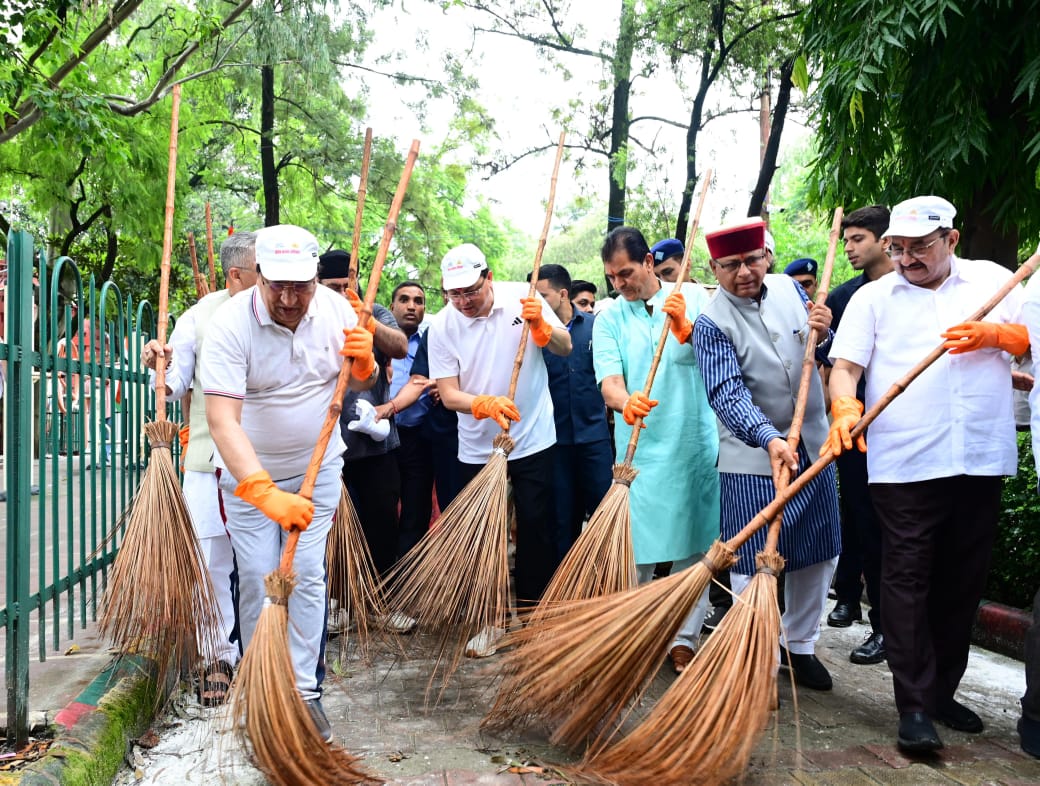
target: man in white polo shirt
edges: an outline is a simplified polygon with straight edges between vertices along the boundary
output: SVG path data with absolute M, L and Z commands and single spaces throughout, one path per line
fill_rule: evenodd
M 297 686 L 323 739 L 331 740 L 333 734 L 320 703 L 324 666 L 326 591 L 324 558 L 327 536 L 340 495 L 343 443 L 338 429 L 333 429 L 310 501 L 298 494 L 327 412 L 345 354 L 354 360 L 350 388 L 363 391 L 372 385 L 379 371 L 372 352 L 372 333 L 359 325 L 348 300 L 317 284 L 318 243 L 311 233 L 292 225 L 278 225 L 257 232 L 255 252 L 259 275 L 257 285 L 216 312 L 208 330 L 201 357 L 201 376 L 209 428 L 217 451 L 214 461 L 220 473 L 219 485 L 239 570 L 239 618 L 243 647 L 248 647 L 264 602 L 264 577 L 276 569 L 287 534 L 293 527 L 302 530 L 293 565 L 298 580 L 290 600 L 288 633 Z
M 509 432 L 516 444 L 508 460 L 517 517 L 515 572 L 517 602 L 521 605 L 536 603 L 559 563 L 553 535 L 553 450 L 556 440 L 552 401 L 548 388 L 548 376 L 540 347 L 565 357 L 571 350 L 570 334 L 540 295 L 528 299 L 528 284 L 495 282 L 482 251 L 471 243 L 451 249 L 442 260 L 442 285 L 448 305 L 436 315 L 429 328 L 430 376 L 435 379 L 444 406 L 459 413 L 459 460 L 462 465 L 462 482 L 467 484 L 490 458 L 494 436 L 513 421 Z M 507 395 L 524 321 L 530 324 L 530 332 L 513 401 Z M 497 633 L 485 630 L 471 641 L 466 654 L 477 658 L 493 655 Z
M 898 747 L 914 753 L 942 748 L 932 720 L 964 733 L 980 733 L 984 725 L 977 714 L 953 698 L 967 665 L 972 623 L 984 586 L 1000 508 L 1002 477 L 1016 473 L 1017 461 L 1010 358 L 1029 348 L 1028 333 L 1019 323 L 1023 291 L 1018 287 L 981 322 L 955 324 L 987 301 L 1012 274 L 991 261 L 961 259 L 954 254 L 960 233 L 953 226 L 956 208 L 940 196 L 920 196 L 894 206 L 886 232 L 895 271 L 863 286 L 846 308 L 829 356 L 835 361 L 829 378 L 833 420 L 827 444 L 836 453 L 854 448 L 849 433 L 865 407 L 856 397 L 857 382 L 865 374 L 865 404 L 871 407 L 900 378 L 933 350 L 941 334 L 950 352 L 938 359 L 877 417 L 870 426 L 867 465 L 870 494 L 881 529 L 881 623 L 899 716 Z M 855 447 L 867 450 L 862 438 Z

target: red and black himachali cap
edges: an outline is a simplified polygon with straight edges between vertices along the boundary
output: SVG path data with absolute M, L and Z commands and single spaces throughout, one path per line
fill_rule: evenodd
M 721 228 L 706 234 L 705 238 L 711 258 L 715 260 L 729 256 L 745 254 L 764 249 L 765 245 L 765 222 L 761 219 L 749 219 L 742 222 Z

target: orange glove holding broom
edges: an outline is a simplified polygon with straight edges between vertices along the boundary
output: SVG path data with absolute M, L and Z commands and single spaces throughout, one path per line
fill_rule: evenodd
M 646 418 L 652 408 L 658 405 L 659 401 L 650 399 L 641 391 L 636 391 L 630 395 L 624 406 L 622 413 L 626 423 L 631 426 L 635 424 L 637 418 Z M 640 427 L 646 428 L 645 422 Z
M 376 363 L 373 352 L 373 334 L 368 328 L 359 326 L 351 329 L 344 329 L 346 341 L 339 354 L 354 359 L 351 374 L 356 380 L 363 381 L 369 379 L 376 370 Z M 370 319 L 370 324 L 375 322 Z
M 1030 348 L 1027 326 L 1020 324 L 1008 324 L 985 321 L 975 321 L 958 324 L 941 334 L 946 340 L 943 345 L 952 354 L 959 354 L 983 348 L 998 348 L 1014 356 L 1020 356 Z
M 294 527 L 302 531 L 307 529 L 314 515 L 314 504 L 298 494 L 283 491 L 276 486 L 267 471 L 261 470 L 246 477 L 235 489 L 235 495 L 258 508 L 265 515 L 276 522 L 288 532 Z
M 680 344 L 685 344 L 693 331 L 693 325 L 687 316 L 685 299 L 681 292 L 672 292 L 665 300 L 662 310 L 672 318 L 668 328 Z
M 181 449 L 179 466 L 182 473 L 184 472 L 186 453 L 190 437 L 190 427 L 187 425 L 183 425 L 178 432 L 178 437 Z
M 518 421 L 522 418 L 514 402 L 508 396 L 495 396 L 483 394 L 475 397 L 471 405 L 471 412 L 476 419 L 493 418 L 503 429 L 507 429 L 509 425 L 509 420 Z
M 522 307 L 522 316 L 530 325 L 530 336 L 538 347 L 544 347 L 551 341 L 553 327 L 542 318 L 542 302 L 538 297 L 521 298 Z
M 353 308 L 360 322 L 363 306 L 363 302 L 358 294 L 354 290 L 348 289 L 344 289 L 345 295 Z M 367 324 L 363 325 L 374 335 L 377 328 L 377 320 L 373 317 L 369 317 Z
M 829 433 L 820 450 L 819 455 L 823 456 L 829 451 L 835 456 L 840 455 L 843 450 L 852 450 L 853 442 L 850 431 L 859 420 L 864 410 L 864 404 L 852 396 L 842 396 L 832 402 L 832 422 Z M 860 434 L 856 439 L 856 448 L 865 453 L 867 448 L 864 436 Z

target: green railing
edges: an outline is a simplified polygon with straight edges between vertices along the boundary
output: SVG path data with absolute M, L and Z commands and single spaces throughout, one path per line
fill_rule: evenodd
M 155 314 L 147 302 L 136 303 L 109 281 L 97 289 L 92 275 L 85 283 L 80 270 L 69 257 L 59 257 L 50 267 L 44 252 L 35 252 L 29 233 L 11 232 L 7 249 L 6 334 L 0 345 L 0 360 L 6 365 L 3 398 L 3 460 L 7 503 L 0 503 L 0 519 L 6 528 L 4 570 L 5 602 L 0 611 L 0 624 L 5 634 L 4 663 L 7 691 L 8 738 L 21 742 L 27 735 L 29 663 L 33 654 L 42 662 L 93 619 L 122 535 L 122 518 L 139 484 L 148 457 L 142 427 L 154 414 L 154 393 L 139 360 L 141 347 L 155 332 Z

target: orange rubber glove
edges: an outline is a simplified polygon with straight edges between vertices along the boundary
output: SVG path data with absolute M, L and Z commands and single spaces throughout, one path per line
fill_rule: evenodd
M 960 354 L 982 348 L 998 348 L 1014 356 L 1022 355 L 1030 348 L 1027 326 L 1020 324 L 1008 324 L 982 321 L 960 323 L 941 334 L 946 340 L 943 345 L 952 354 Z
M 302 531 L 307 529 L 313 518 L 314 512 L 314 504 L 298 494 L 282 491 L 275 486 L 268 472 L 261 470 L 244 478 L 234 491 L 235 495 L 258 508 L 265 515 L 276 522 L 288 532 L 294 527 Z
M 544 347 L 549 343 L 552 337 L 552 326 L 543 320 L 542 313 L 542 301 L 536 297 L 520 299 L 523 306 L 522 313 L 522 318 L 529 323 L 531 336 L 537 346 Z
M 672 318 L 669 327 L 672 334 L 680 344 L 685 344 L 693 330 L 693 325 L 686 315 L 686 306 L 685 299 L 681 292 L 672 292 L 665 300 L 662 310 Z
M 516 405 L 509 397 L 485 395 L 476 396 L 471 405 L 471 412 L 476 419 L 492 418 L 504 429 L 509 428 L 509 420 L 519 421 L 521 417 Z
M 186 425 L 180 428 L 178 432 L 178 437 L 181 449 L 180 458 L 180 469 L 183 473 L 186 453 L 190 436 L 190 427 Z
M 829 451 L 835 456 L 839 456 L 844 450 L 852 450 L 853 442 L 850 432 L 859 420 L 864 408 L 864 404 L 852 396 L 842 396 L 832 402 L 832 423 L 827 437 L 819 452 L 822 457 Z M 867 448 L 864 436 L 860 434 L 855 440 L 856 448 L 865 453 Z
M 363 302 L 359 295 L 353 289 L 344 289 L 345 295 L 353 308 L 359 320 L 359 325 L 362 316 Z M 371 315 L 364 326 L 374 335 L 376 331 L 376 326 L 377 322 Z
M 352 358 L 354 362 L 351 371 L 352 376 L 360 382 L 369 379 L 375 370 L 376 364 L 373 352 L 373 336 L 367 329 L 359 326 L 352 329 L 343 329 L 346 340 L 344 346 L 339 353 L 345 357 Z
M 642 391 L 636 391 L 630 395 L 624 406 L 622 414 L 625 421 L 628 425 L 633 426 L 638 418 L 646 418 L 650 412 L 652 408 L 659 404 L 659 400 L 651 400 Z M 645 422 L 640 427 L 645 428 Z

